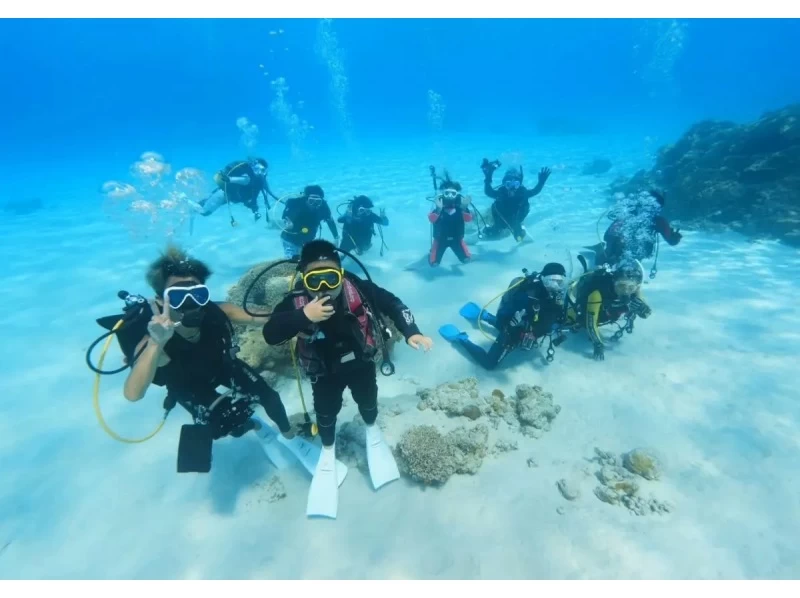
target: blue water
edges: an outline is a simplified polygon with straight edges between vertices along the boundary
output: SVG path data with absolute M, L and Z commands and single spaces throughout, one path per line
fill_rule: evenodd
M 426 578 L 756 578 L 800 576 L 798 483 L 791 476 L 800 446 L 793 359 L 800 351 L 800 313 L 795 301 L 800 264 L 796 250 L 777 243 L 748 244 L 734 233 L 688 231 L 682 243 L 659 256 L 659 277 L 647 288 L 655 314 L 599 365 L 585 358 L 585 345 L 566 347 L 548 368 L 519 358 L 495 373 L 479 372 L 434 333 L 467 300 L 486 303 L 524 266 L 532 268 L 596 240 L 595 223 L 608 204 L 605 190 L 614 177 L 650 167 L 657 148 L 677 139 L 692 123 L 709 118 L 745 122 L 800 99 L 800 22 L 790 20 L 180 20 L 0 21 L 1 206 L 19 205 L 0 221 L 2 309 L 4 398 L 0 406 L 0 578 L 273 578 L 277 577 Z M 403 350 L 396 358 L 400 378 L 381 382 L 381 401 L 403 406 L 408 423 L 418 423 L 415 389 L 477 375 L 484 391 L 526 383 L 543 385 L 563 407 L 553 430 L 540 440 L 520 439 L 520 450 L 488 460 L 476 476 L 455 476 L 439 491 L 398 484 L 375 494 L 355 468 L 341 491 L 336 523 L 305 520 L 306 478 L 282 474 L 288 497 L 270 504 L 261 500 L 262 482 L 274 473 L 253 440 L 224 442 L 210 477 L 176 476 L 173 466 L 182 415 L 173 417 L 158 437 L 139 447 L 120 445 L 101 433 L 91 409 L 92 376 L 82 359 L 99 331 L 93 319 L 118 310 L 117 290 L 145 292 L 144 271 L 171 233 L 215 270 L 209 286 L 221 297 L 253 264 L 282 255 L 278 232 L 253 222 L 246 209 L 233 208 L 241 226 L 232 229 L 226 209 L 196 222 L 191 236 L 185 215 L 160 206 L 157 220 L 111 203 L 101 188 L 108 180 L 133 184 L 156 204 L 175 188 L 173 174 L 184 168 L 198 169 L 196 199 L 212 190 L 210 178 L 224 164 L 253 153 L 269 159 L 271 187 L 281 196 L 315 182 L 323 185 L 333 204 L 364 192 L 388 207 L 387 256 L 366 259 L 375 280 L 405 299 L 436 346 L 430 357 Z M 545 165 L 554 172 L 526 224 L 536 242 L 520 251 L 507 241 L 474 249 L 484 260 L 431 277 L 402 269 L 427 251 L 428 164 L 451 170 L 482 209 L 488 206 L 478 165 L 483 157 L 522 162 L 529 176 Z M 656 446 L 669 467 L 658 491 L 678 506 L 668 517 L 637 518 L 595 499 L 586 480 L 579 501 L 566 504 L 554 486 L 558 478 L 581 473 L 595 446 L 619 452 L 644 444 Z M 122 375 L 102 381 L 104 410 L 115 428 L 134 437 L 150 431 L 160 415 L 160 395 L 132 406 L 121 399 Z M 161 180 L 137 178 L 130 168 L 146 150 L 159 153 L 172 171 Z M 580 177 L 581 165 L 599 156 L 612 160 L 612 171 L 597 177 Z M 298 401 L 291 379 L 278 387 L 287 405 Z M 396 443 L 404 426 L 399 415 L 386 433 Z M 770 284 L 754 285 L 751 270 Z M 540 467 L 525 466 L 532 454 Z

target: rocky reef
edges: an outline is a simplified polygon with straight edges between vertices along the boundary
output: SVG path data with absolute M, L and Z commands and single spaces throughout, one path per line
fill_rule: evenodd
M 488 435 L 488 428 L 481 423 L 469 428 L 461 426 L 443 435 L 434 425 L 417 425 L 406 430 L 395 448 L 395 454 L 400 471 L 412 479 L 425 485 L 442 485 L 454 474 L 474 474 L 478 472 L 487 453 Z
M 598 499 L 609 504 L 625 506 L 634 515 L 661 514 L 669 513 L 673 508 L 670 504 L 651 496 L 647 499 L 639 494 L 641 486 L 638 477 L 648 480 L 657 480 L 660 476 L 659 462 L 656 457 L 644 449 L 635 449 L 618 458 L 612 453 L 595 448 L 595 455 L 592 460 L 601 467 L 595 476 L 601 484 L 595 488 L 594 493 Z
M 421 389 L 416 392 L 420 399 L 417 409 L 424 410 L 429 409 L 443 412 L 450 417 L 464 417 L 474 421 L 484 416 L 490 420 L 490 424 L 496 429 L 503 423 L 529 437 L 540 438 L 544 432 L 548 431 L 561 409 L 560 405 L 554 404 L 552 394 L 545 392 L 541 387 L 521 384 L 516 387 L 514 396 L 506 396 L 501 389 L 495 389 L 489 396 L 480 396 L 477 377 L 470 377 L 451 383 L 446 383 L 431 389 Z
M 280 346 L 268 346 L 264 340 L 259 327 L 234 326 L 240 347 L 239 358 L 258 371 L 268 371 L 275 375 L 293 376 L 291 356 L 288 343 Z M 295 274 L 295 266 L 289 262 L 276 266 L 265 275 L 259 278 L 248 297 L 247 309 L 255 313 L 271 313 L 275 307 L 285 296 L 290 289 L 289 285 Z M 248 270 L 237 283 L 229 289 L 226 300 L 241 306 L 248 288 L 257 277 L 269 266 L 281 260 L 274 260 L 261 263 Z M 391 321 L 384 318 L 392 333 L 392 337 L 387 341 L 390 350 L 396 340 L 402 336 Z
M 620 197 L 652 188 L 663 190 L 667 195 L 666 211 L 671 219 L 680 219 L 683 225 L 704 226 L 725 226 L 755 238 L 776 238 L 796 246 L 800 244 L 800 123 L 800 104 L 794 104 L 779 110 L 766 113 L 753 123 L 739 124 L 726 121 L 705 121 L 694 124 L 675 144 L 660 148 L 653 169 L 639 171 L 630 179 L 621 178 L 612 183 L 610 191 Z

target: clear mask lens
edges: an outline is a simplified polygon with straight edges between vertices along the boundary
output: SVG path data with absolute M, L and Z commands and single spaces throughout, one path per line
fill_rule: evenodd
M 504 182 L 504 184 L 505 188 L 509 190 L 517 190 L 520 186 L 520 181 L 518 180 L 508 180 Z
M 459 192 L 457 190 L 453 189 L 445 189 L 442 194 L 444 198 L 445 199 L 454 201 L 458 196 Z

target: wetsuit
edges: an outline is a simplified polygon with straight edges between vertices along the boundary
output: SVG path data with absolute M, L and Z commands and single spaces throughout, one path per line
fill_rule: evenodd
M 269 195 L 276 199 L 278 198 L 270 191 L 266 176 L 258 176 L 250 163 L 246 161 L 234 161 L 225 166 L 218 174 L 221 178 L 217 182 L 219 188 L 208 198 L 199 204 L 204 208 L 203 215 L 210 215 L 228 201 L 232 204 L 242 204 L 248 208 L 259 218 L 260 216 L 258 202 L 259 195 L 263 194 L 265 207 L 268 215 L 270 206 L 268 200 Z M 214 196 L 219 190 L 223 191 L 221 195 Z M 228 180 L 232 178 L 237 180 L 236 182 Z M 241 179 L 247 179 L 247 182 L 242 182 Z
M 652 257 L 657 239 L 659 233 L 670 246 L 676 246 L 683 236 L 677 230 L 672 228 L 668 220 L 660 215 L 655 215 L 649 227 L 642 231 L 628 229 L 629 223 L 624 219 L 618 219 L 611 224 L 604 234 L 605 247 L 603 256 L 605 263 L 616 264 L 626 254 L 640 261 Z
M 373 316 L 369 315 L 370 308 L 377 310 L 391 319 L 406 339 L 420 333 L 410 309 L 398 298 L 383 288 L 348 273 L 345 278 L 353 285 L 362 306 L 353 314 L 344 288 L 334 302 L 335 314 L 328 320 L 315 324 L 308 319 L 303 310 L 295 306 L 295 295 L 310 299 L 299 283 L 294 294 L 290 294 L 275 307 L 274 315 L 263 327 L 264 340 L 270 345 L 281 344 L 298 335 L 305 335 L 307 361 L 304 370 L 311 380 L 316 417 L 322 442 L 326 447 L 334 444 L 336 419 L 342 407 L 342 395 L 345 388 L 349 388 L 365 424 L 372 425 L 377 417 L 377 393 L 376 366 L 373 360 L 382 333 Z M 368 326 L 366 332 L 358 321 L 358 317 L 367 315 Z M 302 351 L 298 343 L 298 355 Z
M 232 416 L 229 401 L 222 401 L 209 414 L 208 409 L 221 394 L 215 389 L 220 386 L 236 391 L 248 397 L 247 404 L 260 403 L 269 417 L 283 433 L 291 429 L 285 409 L 278 393 L 267 384 L 262 377 L 245 363 L 230 354 L 233 347 L 232 329 L 229 319 L 219 306 L 210 301 L 204 308 L 205 314 L 200 327 L 200 339 L 196 342 L 191 342 L 176 334 L 164 345 L 164 352 L 170 359 L 170 363 L 157 368 L 153 383 L 167 388 L 166 407 L 179 404 L 189 412 L 195 421 L 211 425 L 213 437 L 218 438 L 228 435 L 240 436 L 252 427 L 249 418 L 250 413 L 244 412 Z
M 372 238 L 375 234 L 375 225 L 384 226 L 388 226 L 389 222 L 385 215 L 378 215 L 370 211 L 367 215 L 358 217 L 348 213 L 343 215 L 338 218 L 338 222 L 343 224 L 342 231 L 342 240 L 340 245 L 340 249 L 350 252 L 355 248 L 357 254 L 361 255 L 370 249 L 372 242 Z
M 540 177 L 536 186 L 532 189 L 528 189 L 522 185 L 511 193 L 504 185 L 496 189 L 492 186 L 492 171 L 486 173 L 484 184 L 484 193 L 494 200 L 491 208 L 494 224 L 490 227 L 486 227 L 483 231 L 483 236 L 487 238 L 499 237 L 507 230 L 511 231 L 513 235 L 518 241 L 523 239 L 526 234 L 522 225 L 530 210 L 529 200 L 541 192 L 546 181 L 546 176 L 544 179 Z
M 487 370 L 492 370 L 509 354 L 516 349 L 522 347 L 528 350 L 536 342 L 557 330 L 560 324 L 564 310 L 563 306 L 553 301 L 542 283 L 537 281 L 534 288 L 536 292 L 532 298 L 527 290 L 518 286 L 504 295 L 496 316 L 484 312 L 483 318 L 500 333 L 488 351 L 469 340 L 460 337 L 456 340 L 470 355 L 478 363 Z M 509 286 L 516 284 L 520 279 L 513 279 Z
M 327 222 L 333 236 L 338 240 L 339 235 L 328 204 L 325 200 L 316 201 L 310 206 L 307 197 L 299 196 L 287 200 L 282 216 L 284 220 L 288 219 L 292 224 L 292 228 L 282 231 L 281 236 L 283 243 L 285 257 L 289 258 L 300 254 L 303 244 L 314 239 L 318 234 L 320 226 L 323 221 Z
M 433 241 L 429 257 L 429 264 L 436 267 L 440 264 L 444 254 L 448 248 L 452 249 L 461 263 L 465 263 L 471 259 L 471 254 L 464 240 L 465 232 L 465 223 L 472 221 L 473 217 L 471 213 L 459 205 L 452 207 L 437 208 L 429 213 L 428 218 L 433 225 Z
M 567 321 L 575 329 L 585 328 L 590 340 L 594 346 L 596 359 L 602 359 L 605 344 L 599 330 L 600 326 L 617 321 L 624 316 L 638 316 L 644 319 L 650 316 L 651 311 L 641 294 L 640 288 L 633 296 L 618 296 L 614 288 L 613 275 L 603 270 L 596 270 L 583 275 L 571 285 L 568 295 L 570 305 L 567 311 Z

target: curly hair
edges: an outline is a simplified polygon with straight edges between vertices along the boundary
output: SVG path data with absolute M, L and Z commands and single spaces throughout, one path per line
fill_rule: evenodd
M 159 297 L 165 292 L 166 282 L 170 276 L 181 277 L 194 277 L 204 285 L 212 273 L 211 269 L 202 261 L 189 257 L 185 251 L 173 245 L 169 245 L 159 258 L 152 262 L 146 274 L 146 281 Z

